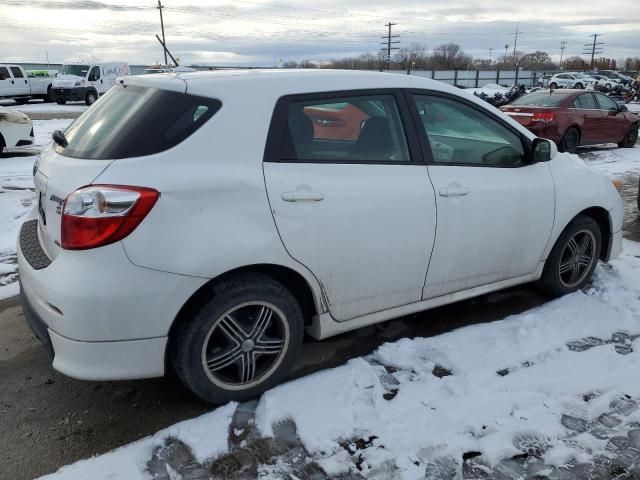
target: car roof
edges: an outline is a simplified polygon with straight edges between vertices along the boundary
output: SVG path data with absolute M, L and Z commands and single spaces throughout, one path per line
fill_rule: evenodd
M 136 84 L 152 82 L 160 87 L 162 83 L 171 84 L 177 79 L 186 83 L 186 89 L 190 94 L 209 96 L 220 95 L 225 90 L 244 89 L 248 90 L 259 89 L 262 93 L 280 96 L 289 94 L 362 89 L 407 88 L 429 89 L 460 94 L 460 89 L 441 82 L 413 75 L 395 73 L 347 70 L 321 69 L 249 69 L 245 70 L 224 70 L 181 73 L 176 72 L 170 73 L 146 75 L 143 80 L 139 76 L 125 78 L 127 83 Z

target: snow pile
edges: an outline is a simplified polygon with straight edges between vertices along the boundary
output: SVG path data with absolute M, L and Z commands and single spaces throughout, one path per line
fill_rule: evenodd
M 470 326 L 432 338 L 406 339 L 384 345 L 368 359 L 354 359 L 343 367 L 319 373 L 273 389 L 262 397 L 257 413 L 257 424 L 265 435 L 272 435 L 272 425 L 284 419 L 290 419 L 297 425 L 299 437 L 308 451 L 322 457 L 320 464 L 335 474 L 354 467 L 339 442 L 344 439 L 377 437 L 370 448 L 364 450 L 361 457 L 370 468 L 392 462 L 402 478 L 423 478 L 425 462 L 447 457 L 461 460 L 466 452 L 480 452 L 488 465 L 523 453 L 517 439 L 527 436 L 547 445 L 543 457 L 548 464 L 564 464 L 574 460 L 584 461 L 592 455 L 605 453 L 606 442 L 587 434 L 576 436 L 560 422 L 564 416 L 592 421 L 605 412 L 611 403 L 625 394 L 635 398 L 640 397 L 640 385 L 635 381 L 640 364 L 640 343 L 633 344 L 639 351 L 620 356 L 613 344 L 603 342 L 617 332 L 632 336 L 640 334 L 640 244 L 625 241 L 625 253 L 621 259 L 612 261 L 613 269 L 599 267 L 591 290 L 570 295 L 540 307 L 490 324 Z M 568 347 L 574 342 L 588 338 L 604 340 L 580 352 Z M 452 374 L 440 378 L 434 374 L 434 369 Z M 628 421 L 640 421 L 637 410 Z M 396 394 L 390 401 L 384 397 L 390 392 Z
M 223 454 L 227 449 L 227 434 L 233 413 L 236 407 L 236 403 L 229 403 L 223 407 L 202 416 L 176 424 L 153 435 L 103 455 L 62 468 L 58 473 L 42 477 L 42 479 L 55 479 L 62 478 L 71 480 L 125 479 L 129 480 L 144 478 L 141 472 L 147 469 L 147 462 L 156 448 L 162 445 L 167 438 L 176 438 L 193 446 L 192 448 L 197 457 L 209 458 Z

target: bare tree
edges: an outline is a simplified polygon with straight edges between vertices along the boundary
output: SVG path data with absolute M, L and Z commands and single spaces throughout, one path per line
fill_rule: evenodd
M 463 51 L 460 45 L 449 42 L 450 43 L 443 44 L 434 49 L 430 60 L 433 68 L 436 69 L 450 69 L 467 68 L 471 62 L 472 58 Z
M 400 68 L 409 70 L 415 68 L 420 69 L 425 67 L 426 60 L 428 57 L 427 51 L 425 46 L 416 42 L 412 42 L 409 46 L 400 48 L 393 56 L 393 61 L 398 64 Z

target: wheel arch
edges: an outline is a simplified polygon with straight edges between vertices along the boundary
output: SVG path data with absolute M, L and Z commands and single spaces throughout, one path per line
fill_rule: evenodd
M 284 285 L 294 296 L 299 303 L 302 310 L 305 322 L 305 327 L 311 325 L 313 319 L 321 310 L 318 300 L 311 285 L 302 274 L 289 267 L 275 264 L 253 264 L 232 269 L 208 281 L 189 297 L 176 316 L 169 330 L 167 348 L 165 354 L 165 364 L 168 369 L 170 365 L 169 356 L 178 329 L 192 318 L 198 306 L 213 295 L 213 290 L 216 285 L 239 274 L 254 273 L 266 275 Z
M 598 225 L 600 230 L 602 243 L 599 258 L 604 261 L 608 258 L 611 247 L 612 237 L 612 227 L 611 229 L 612 221 L 609 212 L 603 207 L 594 206 L 585 209 L 571 219 L 572 221 L 579 216 L 586 216 L 592 218 Z

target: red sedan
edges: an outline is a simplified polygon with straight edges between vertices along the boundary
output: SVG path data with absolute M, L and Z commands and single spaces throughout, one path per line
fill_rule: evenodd
M 574 152 L 578 146 L 608 143 L 617 143 L 619 147 L 630 148 L 634 146 L 638 138 L 639 117 L 628 111 L 625 105 L 620 105 L 601 93 L 582 90 L 561 89 L 559 90 L 541 90 L 530 93 L 501 108 L 507 114 L 538 136 L 552 140 L 557 144 L 560 151 Z

